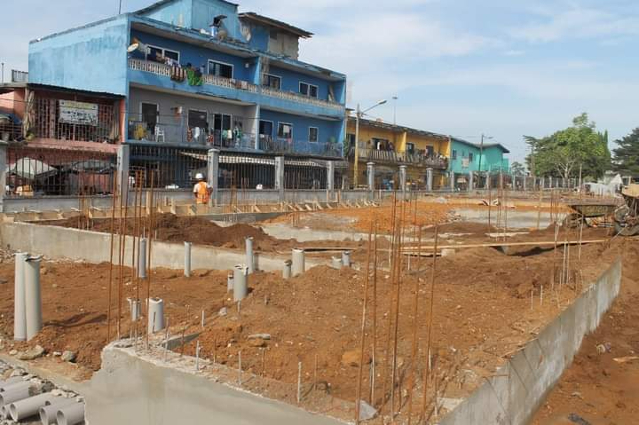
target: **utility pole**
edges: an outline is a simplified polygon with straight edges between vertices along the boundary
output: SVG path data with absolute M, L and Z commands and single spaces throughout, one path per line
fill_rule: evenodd
M 119 10 L 118 14 L 121 14 L 122 12 L 122 0 L 120 0 L 119 3 Z
M 5 63 L 3 61 L 1 64 L 1 76 L 2 74 L 1 81 L 0 81 L 3 85 L 4 83 L 4 67 Z
M 397 96 L 393 96 L 392 98 L 394 102 L 393 109 L 393 125 L 395 126 L 397 125 L 396 116 L 396 109 L 398 97 Z
M 356 109 L 356 121 L 355 142 L 354 140 L 355 146 L 354 152 L 353 183 L 353 189 L 357 189 L 358 175 L 359 148 L 359 124 L 361 112 L 360 105 L 358 102 Z

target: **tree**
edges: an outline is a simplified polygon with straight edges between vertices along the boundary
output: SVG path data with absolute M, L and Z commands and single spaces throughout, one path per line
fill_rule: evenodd
M 525 175 L 525 169 L 524 165 L 516 161 L 511 164 L 511 171 L 513 175 L 517 176 L 521 176 Z
M 614 142 L 620 147 L 613 150 L 614 154 L 614 167 L 617 172 L 635 176 L 639 176 L 639 128 L 635 128 L 630 134 Z
M 549 136 L 538 138 L 524 135 L 524 139 L 531 148 L 532 152 L 526 159 L 529 168 L 534 175 L 558 177 L 566 179 L 578 174 L 581 167 L 583 177 L 594 179 L 601 177 L 610 165 L 610 154 L 607 144 L 607 132 L 603 133 L 597 132 L 595 122 L 590 122 L 587 114 L 583 113 L 573 119 L 573 126 L 560 130 Z

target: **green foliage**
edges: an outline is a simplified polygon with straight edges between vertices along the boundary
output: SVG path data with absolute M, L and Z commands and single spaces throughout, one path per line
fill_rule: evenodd
M 639 128 L 635 128 L 630 134 L 619 140 L 614 141 L 620 147 L 614 150 L 614 167 L 617 172 L 634 176 L 639 176 Z
M 584 113 L 574 118 L 572 126 L 545 137 L 539 138 L 524 136 L 526 143 L 530 145 L 532 152 L 526 159 L 529 168 L 535 176 L 553 176 L 567 179 L 578 175 L 581 166 L 583 178 L 598 179 L 610 167 L 610 153 L 608 147 L 608 137 L 607 132 L 603 133 L 597 132 L 595 123 L 588 120 L 588 114 Z
M 516 161 L 511 164 L 511 171 L 513 175 L 517 176 L 521 176 L 525 175 L 525 169 L 524 165 Z

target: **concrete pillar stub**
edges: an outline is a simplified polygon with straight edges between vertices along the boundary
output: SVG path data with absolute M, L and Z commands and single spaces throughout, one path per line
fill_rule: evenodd
M 284 175 L 285 159 L 283 156 L 275 157 L 275 181 L 274 183 L 275 189 L 279 191 L 279 196 L 280 202 L 284 202 Z
M 369 191 L 373 192 L 375 189 L 375 163 L 371 162 L 367 162 L 367 182 Z
M 474 188 L 474 172 L 471 171 L 469 174 L 468 185 L 468 191 L 472 191 Z
M 425 171 L 427 172 L 426 177 L 426 181 L 427 191 L 432 192 L 433 190 L 433 169 L 431 168 L 429 168 Z
M 118 191 L 123 200 L 127 199 L 129 184 L 130 153 L 130 146 L 127 144 L 123 144 L 118 147 L 117 156 L 117 161 Z
M 219 187 L 218 183 L 219 169 L 219 163 L 220 151 L 217 149 L 209 149 L 207 157 L 207 181 L 208 185 L 212 188 L 212 192 L 210 202 L 211 206 L 217 205 L 219 197 Z
M 6 195 L 6 186 L 7 164 L 7 151 L 8 143 L 0 140 L 0 212 L 4 212 L 4 207 L 3 202 Z

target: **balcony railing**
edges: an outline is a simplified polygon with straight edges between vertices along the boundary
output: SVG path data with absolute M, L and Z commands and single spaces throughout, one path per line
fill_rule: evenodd
M 24 83 L 28 82 L 28 72 L 21 71 L 17 70 L 11 70 L 11 82 L 14 83 Z
M 331 108 L 337 110 L 342 110 L 344 106 L 338 103 L 319 99 L 292 92 L 288 92 L 275 89 L 268 87 L 262 87 L 242 80 L 230 79 L 208 74 L 202 76 L 203 84 L 232 89 L 243 90 L 252 93 L 260 93 L 266 96 L 287 100 L 295 102 Z M 147 72 L 171 78 L 172 67 L 161 63 L 131 58 L 129 61 L 129 69 Z
M 300 154 L 331 157 L 342 157 L 342 145 L 334 142 L 322 142 L 296 141 L 281 139 L 275 139 L 260 134 L 259 149 L 264 152 L 276 154 Z
M 444 157 L 437 157 L 427 156 L 417 153 L 398 152 L 364 148 L 359 149 L 359 157 L 368 161 L 383 163 L 399 164 L 418 165 L 431 168 L 444 169 L 448 168 L 448 160 Z

